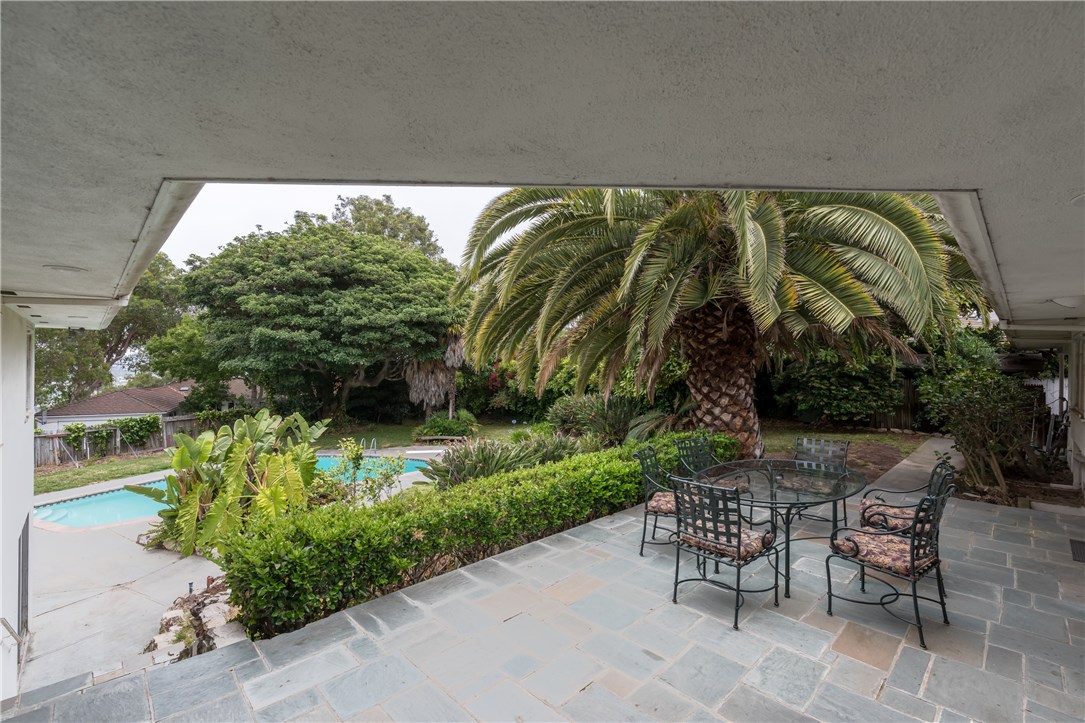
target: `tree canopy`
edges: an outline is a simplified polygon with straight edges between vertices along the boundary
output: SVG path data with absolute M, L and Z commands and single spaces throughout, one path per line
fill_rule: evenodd
M 432 259 L 399 239 L 357 231 L 349 225 L 299 213 L 293 224 L 281 232 L 257 232 L 236 239 L 214 257 L 190 259 L 192 267 L 184 279 L 187 301 L 204 308 L 199 321 L 205 327 L 210 357 L 226 375 L 253 379 L 275 395 L 292 397 L 296 408 L 339 418 L 352 390 L 403 377 L 408 361 L 440 360 L 445 350 L 445 335 L 461 316 L 447 299 L 456 274 L 448 261 Z
M 481 213 L 469 237 L 457 291 L 477 290 L 465 327 L 470 357 L 478 364 L 496 355 L 516 358 L 522 369 L 534 370 L 538 392 L 564 357 L 576 360 L 581 388 L 598 369 L 608 391 L 625 362 L 639 358 L 637 382 L 652 390 L 672 349 L 679 348 L 689 363 L 686 380 L 696 406 L 692 418 L 698 425 L 736 435 L 746 455 L 760 455 L 760 430 L 753 397 L 754 368 L 776 351 L 799 352 L 822 345 L 858 353 L 872 344 L 910 353 L 898 333 L 922 335 L 956 315 L 955 292 L 966 293 L 974 283 L 953 260 L 957 253 L 933 202 L 892 193 L 807 193 L 614 189 L 516 188 L 496 197 Z
M 385 195 L 380 199 L 362 195 L 352 197 L 339 197 L 333 213 L 333 220 L 360 234 L 374 235 L 396 240 L 420 251 L 433 260 L 441 259 L 442 249 L 438 244 L 426 219 L 413 213 L 409 209 L 396 207 L 391 196 Z

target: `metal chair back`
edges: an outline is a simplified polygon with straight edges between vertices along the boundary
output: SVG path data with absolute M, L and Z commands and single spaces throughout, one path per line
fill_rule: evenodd
M 671 477 L 675 496 L 678 534 L 698 539 L 713 544 L 722 544 L 738 547 L 742 538 L 741 533 L 744 521 L 739 504 L 740 497 L 736 489 L 698 483 L 685 478 Z
M 694 437 L 696 438 L 681 439 L 674 442 L 681 464 L 691 473 L 695 475 L 716 464 L 717 460 L 713 453 L 713 443 L 710 437 Z
M 668 481 L 669 475 L 659 462 L 656 451 L 653 446 L 649 445 L 633 454 L 634 458 L 640 463 L 645 487 L 646 497 L 655 491 L 671 491 Z
M 793 457 L 795 461 L 827 465 L 831 465 L 833 469 L 840 468 L 846 468 L 847 463 L 848 451 L 850 444 L 850 440 L 835 440 L 807 437 L 797 437 Z
M 946 488 L 955 479 L 955 473 L 952 465 L 946 462 L 939 462 L 934 468 L 929 479 L 928 484 L 927 494 L 934 497 L 941 496 Z
M 911 545 L 910 543 L 912 569 L 916 571 L 916 562 L 933 558 L 937 558 L 940 522 L 949 499 L 956 489 L 955 485 L 950 485 L 939 495 L 935 496 L 929 495 L 923 498 L 916 508 L 911 529 Z

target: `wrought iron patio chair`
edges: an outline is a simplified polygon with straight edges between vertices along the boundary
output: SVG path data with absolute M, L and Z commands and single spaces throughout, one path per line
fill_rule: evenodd
M 907 529 L 912 523 L 917 502 L 909 504 L 904 498 L 910 494 L 921 493 L 925 496 L 939 497 L 955 478 L 954 468 L 947 462 L 941 461 L 932 470 L 926 485 L 906 490 L 899 490 L 884 488 L 874 488 L 867 490 L 860 504 L 860 527 L 897 531 Z M 886 494 L 900 496 L 902 500 L 891 502 L 886 500 Z
M 838 472 L 842 474 L 846 472 L 850 440 L 837 440 L 800 436 L 796 440 L 792 459 L 796 462 L 797 467 L 820 472 Z M 847 508 L 846 501 L 833 501 L 833 507 L 841 506 L 843 514 L 839 518 L 847 525 Z M 799 519 L 812 519 L 820 521 L 832 521 L 828 518 L 807 513 L 800 513 Z
M 773 517 L 760 522 L 753 521 L 743 512 L 740 493 L 736 489 L 701 483 L 682 478 L 671 478 L 674 486 L 677 520 L 677 533 L 675 543 L 675 578 L 672 602 L 677 603 L 678 586 L 684 582 L 702 581 L 735 593 L 734 629 L 738 630 L 738 615 L 746 593 L 774 591 L 774 605 L 779 605 L 779 535 Z M 743 569 L 764 558 L 773 570 L 773 585 L 743 591 L 741 584 Z M 709 561 L 714 562 L 716 574 L 721 564 L 733 568 L 735 572 L 734 586 L 707 574 Z M 694 555 L 698 576 L 679 580 L 682 552 Z
M 672 544 L 673 529 L 665 527 L 663 529 L 667 534 L 667 540 L 657 540 L 656 535 L 659 528 L 659 517 L 673 520 L 676 514 L 673 488 L 669 485 L 672 478 L 660 464 L 655 449 L 650 445 L 632 455 L 640 463 L 644 485 L 644 522 L 640 552 L 643 557 L 644 544 Z M 651 539 L 648 539 L 648 516 L 653 516 Z
M 944 583 L 941 571 L 938 546 L 940 521 L 949 498 L 956 488 L 951 484 L 938 496 L 925 496 L 915 507 L 911 522 L 907 528 L 899 530 L 879 530 L 843 527 L 834 530 L 830 538 L 831 553 L 826 557 L 827 589 L 828 593 L 827 614 L 832 616 L 833 597 L 855 603 L 880 605 L 891 615 L 917 627 L 921 648 L 926 648 L 918 600 L 923 599 L 940 605 L 944 623 L 949 624 Z M 903 592 L 883 577 L 872 578 L 888 587 L 890 591 L 879 596 L 877 600 L 863 600 L 834 593 L 830 565 L 834 558 L 859 565 L 860 592 L 866 594 L 867 570 L 873 570 L 910 584 L 911 592 Z M 918 584 L 920 579 L 932 572 L 936 575 L 938 599 L 918 594 Z M 914 622 L 899 615 L 889 607 L 902 597 L 911 597 L 913 602 Z
M 697 475 L 706 469 L 715 465 L 720 464 L 720 460 L 713 455 L 713 443 L 710 437 L 703 436 L 676 440 L 674 444 L 678 454 L 679 460 L 685 469 L 693 475 Z

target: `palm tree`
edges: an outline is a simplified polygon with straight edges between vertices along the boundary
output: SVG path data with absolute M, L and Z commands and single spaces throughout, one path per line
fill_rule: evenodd
M 577 361 L 579 387 L 598 371 L 606 393 L 624 364 L 636 362 L 638 381 L 652 394 L 660 367 L 674 347 L 680 348 L 689 364 L 687 383 L 696 406 L 691 419 L 699 426 L 734 434 L 748 457 L 761 455 L 760 427 L 753 398 L 755 368 L 776 353 L 795 353 L 826 343 L 853 354 L 880 343 L 906 356 L 912 352 L 894 331 L 923 336 L 957 313 L 953 295 L 958 286 L 949 264 L 956 253 L 933 203 L 894 193 L 791 192 L 610 189 L 515 188 L 494 199 L 481 213 L 469 235 L 456 294 L 476 289 L 465 328 L 469 355 L 478 364 L 496 355 L 515 356 L 523 369 L 534 368 L 537 394 L 564 356 Z

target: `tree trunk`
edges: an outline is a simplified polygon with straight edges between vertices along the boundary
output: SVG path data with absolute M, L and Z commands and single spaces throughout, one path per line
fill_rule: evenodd
M 696 407 L 691 416 L 696 426 L 729 434 L 737 438 L 741 444 L 740 457 L 761 457 L 763 450 L 759 419 L 754 403 L 754 387 L 758 329 L 744 305 L 736 304 L 728 317 L 726 311 L 714 305 L 708 305 L 695 310 L 682 319 L 680 328 L 689 365 L 686 380 Z

